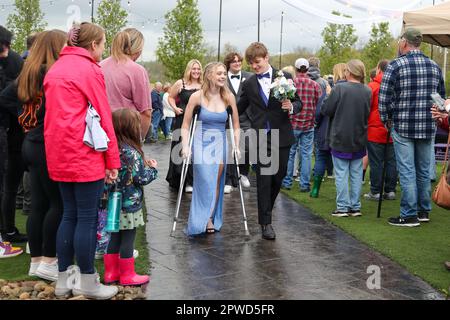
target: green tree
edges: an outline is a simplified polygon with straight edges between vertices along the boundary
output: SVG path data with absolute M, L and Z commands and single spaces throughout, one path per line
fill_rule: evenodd
M 105 32 L 106 40 L 104 55 L 104 57 L 108 56 L 110 53 L 112 42 L 114 37 L 122 28 L 126 26 L 127 22 L 128 12 L 121 7 L 121 0 L 102 0 L 97 10 L 97 17 L 94 21 L 104 28 Z
M 206 50 L 203 41 L 203 34 L 197 0 L 179 0 L 175 8 L 165 15 L 166 23 L 163 37 L 159 39 L 156 54 L 159 61 L 166 67 L 167 77 L 171 79 L 179 79 L 183 74 L 188 61 L 195 58 L 202 61 L 206 53 Z
M 346 62 L 351 58 L 357 58 L 359 55 L 353 47 L 359 39 L 355 33 L 356 29 L 351 25 L 344 25 L 328 23 L 321 34 L 323 38 L 323 45 L 320 49 L 318 55 L 321 60 L 321 72 L 324 74 L 331 73 L 334 65 L 342 62 Z M 340 16 L 340 12 L 333 11 L 332 14 Z
M 377 25 L 375 24 L 372 25 L 371 34 L 369 41 L 365 46 L 362 53 L 364 63 L 365 63 L 367 70 L 376 67 L 379 61 L 383 59 L 391 59 L 395 57 L 396 53 L 396 47 L 392 45 L 394 39 L 392 35 L 389 30 L 389 22 L 382 22 Z
M 43 31 L 47 25 L 47 23 L 43 21 L 44 14 L 40 8 L 39 0 L 15 0 L 15 7 L 14 12 L 9 15 L 7 19 L 7 27 L 14 35 L 14 40 L 12 44 L 12 49 L 17 52 L 21 53 L 26 50 L 26 40 L 29 35 L 35 32 Z

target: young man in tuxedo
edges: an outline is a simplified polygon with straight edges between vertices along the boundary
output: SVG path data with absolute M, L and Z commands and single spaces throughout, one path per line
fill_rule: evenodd
M 278 75 L 278 71 L 269 64 L 269 54 L 265 45 L 259 42 L 255 42 L 248 47 L 245 53 L 245 58 L 256 74 L 252 76 L 242 84 L 242 93 L 238 104 L 239 114 L 247 113 L 251 124 L 251 128 L 257 131 L 257 143 L 251 146 L 257 145 L 257 173 L 258 222 L 261 226 L 263 239 L 273 240 L 277 237 L 272 226 L 272 212 L 274 204 L 280 190 L 283 178 L 286 174 L 290 148 L 295 141 L 292 127 L 289 118 L 289 114 L 296 114 L 301 111 L 302 103 L 297 95 L 292 101 L 288 100 L 278 101 L 271 93 L 271 84 Z M 285 74 L 286 78 L 291 79 L 290 74 Z
M 253 74 L 242 70 L 242 64 L 243 58 L 238 52 L 231 52 L 225 56 L 224 63 L 228 72 L 228 86 L 235 97 L 237 102 L 239 101 L 242 94 L 242 86 L 245 81 L 250 78 Z M 248 144 L 246 142 L 245 149 L 245 156 L 241 161 L 243 162 L 239 164 L 239 169 L 241 176 L 241 182 L 243 187 L 248 188 L 251 186 L 247 176 L 248 176 L 250 164 L 249 166 Z M 234 164 L 229 164 L 227 167 L 224 193 L 230 193 L 233 185 L 235 188 L 238 184 L 238 180 L 236 168 Z M 245 112 L 239 118 L 240 128 L 245 132 L 251 128 L 250 122 Z

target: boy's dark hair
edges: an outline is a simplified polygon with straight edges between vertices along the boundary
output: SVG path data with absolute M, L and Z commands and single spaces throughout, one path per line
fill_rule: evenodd
M 9 30 L 4 27 L 0 25 L 0 45 L 3 45 L 9 47 L 11 43 L 13 35 Z
M 388 64 L 389 66 L 390 61 L 385 59 L 381 60 L 380 60 L 377 66 L 380 70 L 384 73 L 387 68 Z
M 377 71 L 376 67 L 375 69 L 370 70 L 369 76 L 371 80 L 372 82 L 375 77 L 376 77 Z
M 234 60 L 236 56 L 240 62 L 241 60 L 242 62 L 243 58 L 239 53 L 235 52 L 231 52 L 227 54 L 224 59 L 224 63 L 226 67 L 227 71 L 228 70 L 230 69 L 230 65 Z
M 301 67 L 300 69 L 296 68 L 297 73 L 307 73 L 308 69 L 306 66 L 301 66 Z

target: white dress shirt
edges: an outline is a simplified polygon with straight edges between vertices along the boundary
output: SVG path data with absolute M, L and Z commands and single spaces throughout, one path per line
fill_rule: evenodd
M 273 69 L 271 66 L 268 71 L 270 75 L 270 78 L 265 78 L 265 77 L 261 79 L 257 78 L 257 79 L 267 98 L 268 100 L 269 98 L 270 92 L 270 88 L 272 81 Z
M 239 73 L 235 74 L 228 72 L 228 76 L 229 78 L 235 93 L 237 94 L 240 86 L 242 76 L 242 72 L 240 71 Z M 239 76 L 239 80 L 238 78 L 231 78 L 232 75 L 236 75 Z

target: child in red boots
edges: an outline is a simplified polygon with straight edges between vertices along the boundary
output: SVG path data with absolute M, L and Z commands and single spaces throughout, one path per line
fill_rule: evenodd
M 105 268 L 104 281 L 107 284 L 118 282 L 123 286 L 128 286 L 141 285 L 149 282 L 149 275 L 139 275 L 135 273 L 135 261 L 133 257 L 134 244 L 136 233 L 136 228 L 145 224 L 144 217 L 142 210 L 143 196 L 143 186 L 148 184 L 157 178 L 157 162 L 152 159 L 145 159 L 141 144 L 141 137 L 140 116 L 138 112 L 130 109 L 119 109 L 113 113 L 113 123 L 117 140 L 119 145 L 121 165 L 118 178 L 118 188 L 122 194 L 122 208 L 120 220 L 120 231 L 115 233 L 111 233 L 111 238 L 108 245 L 107 254 L 104 255 L 104 264 Z

